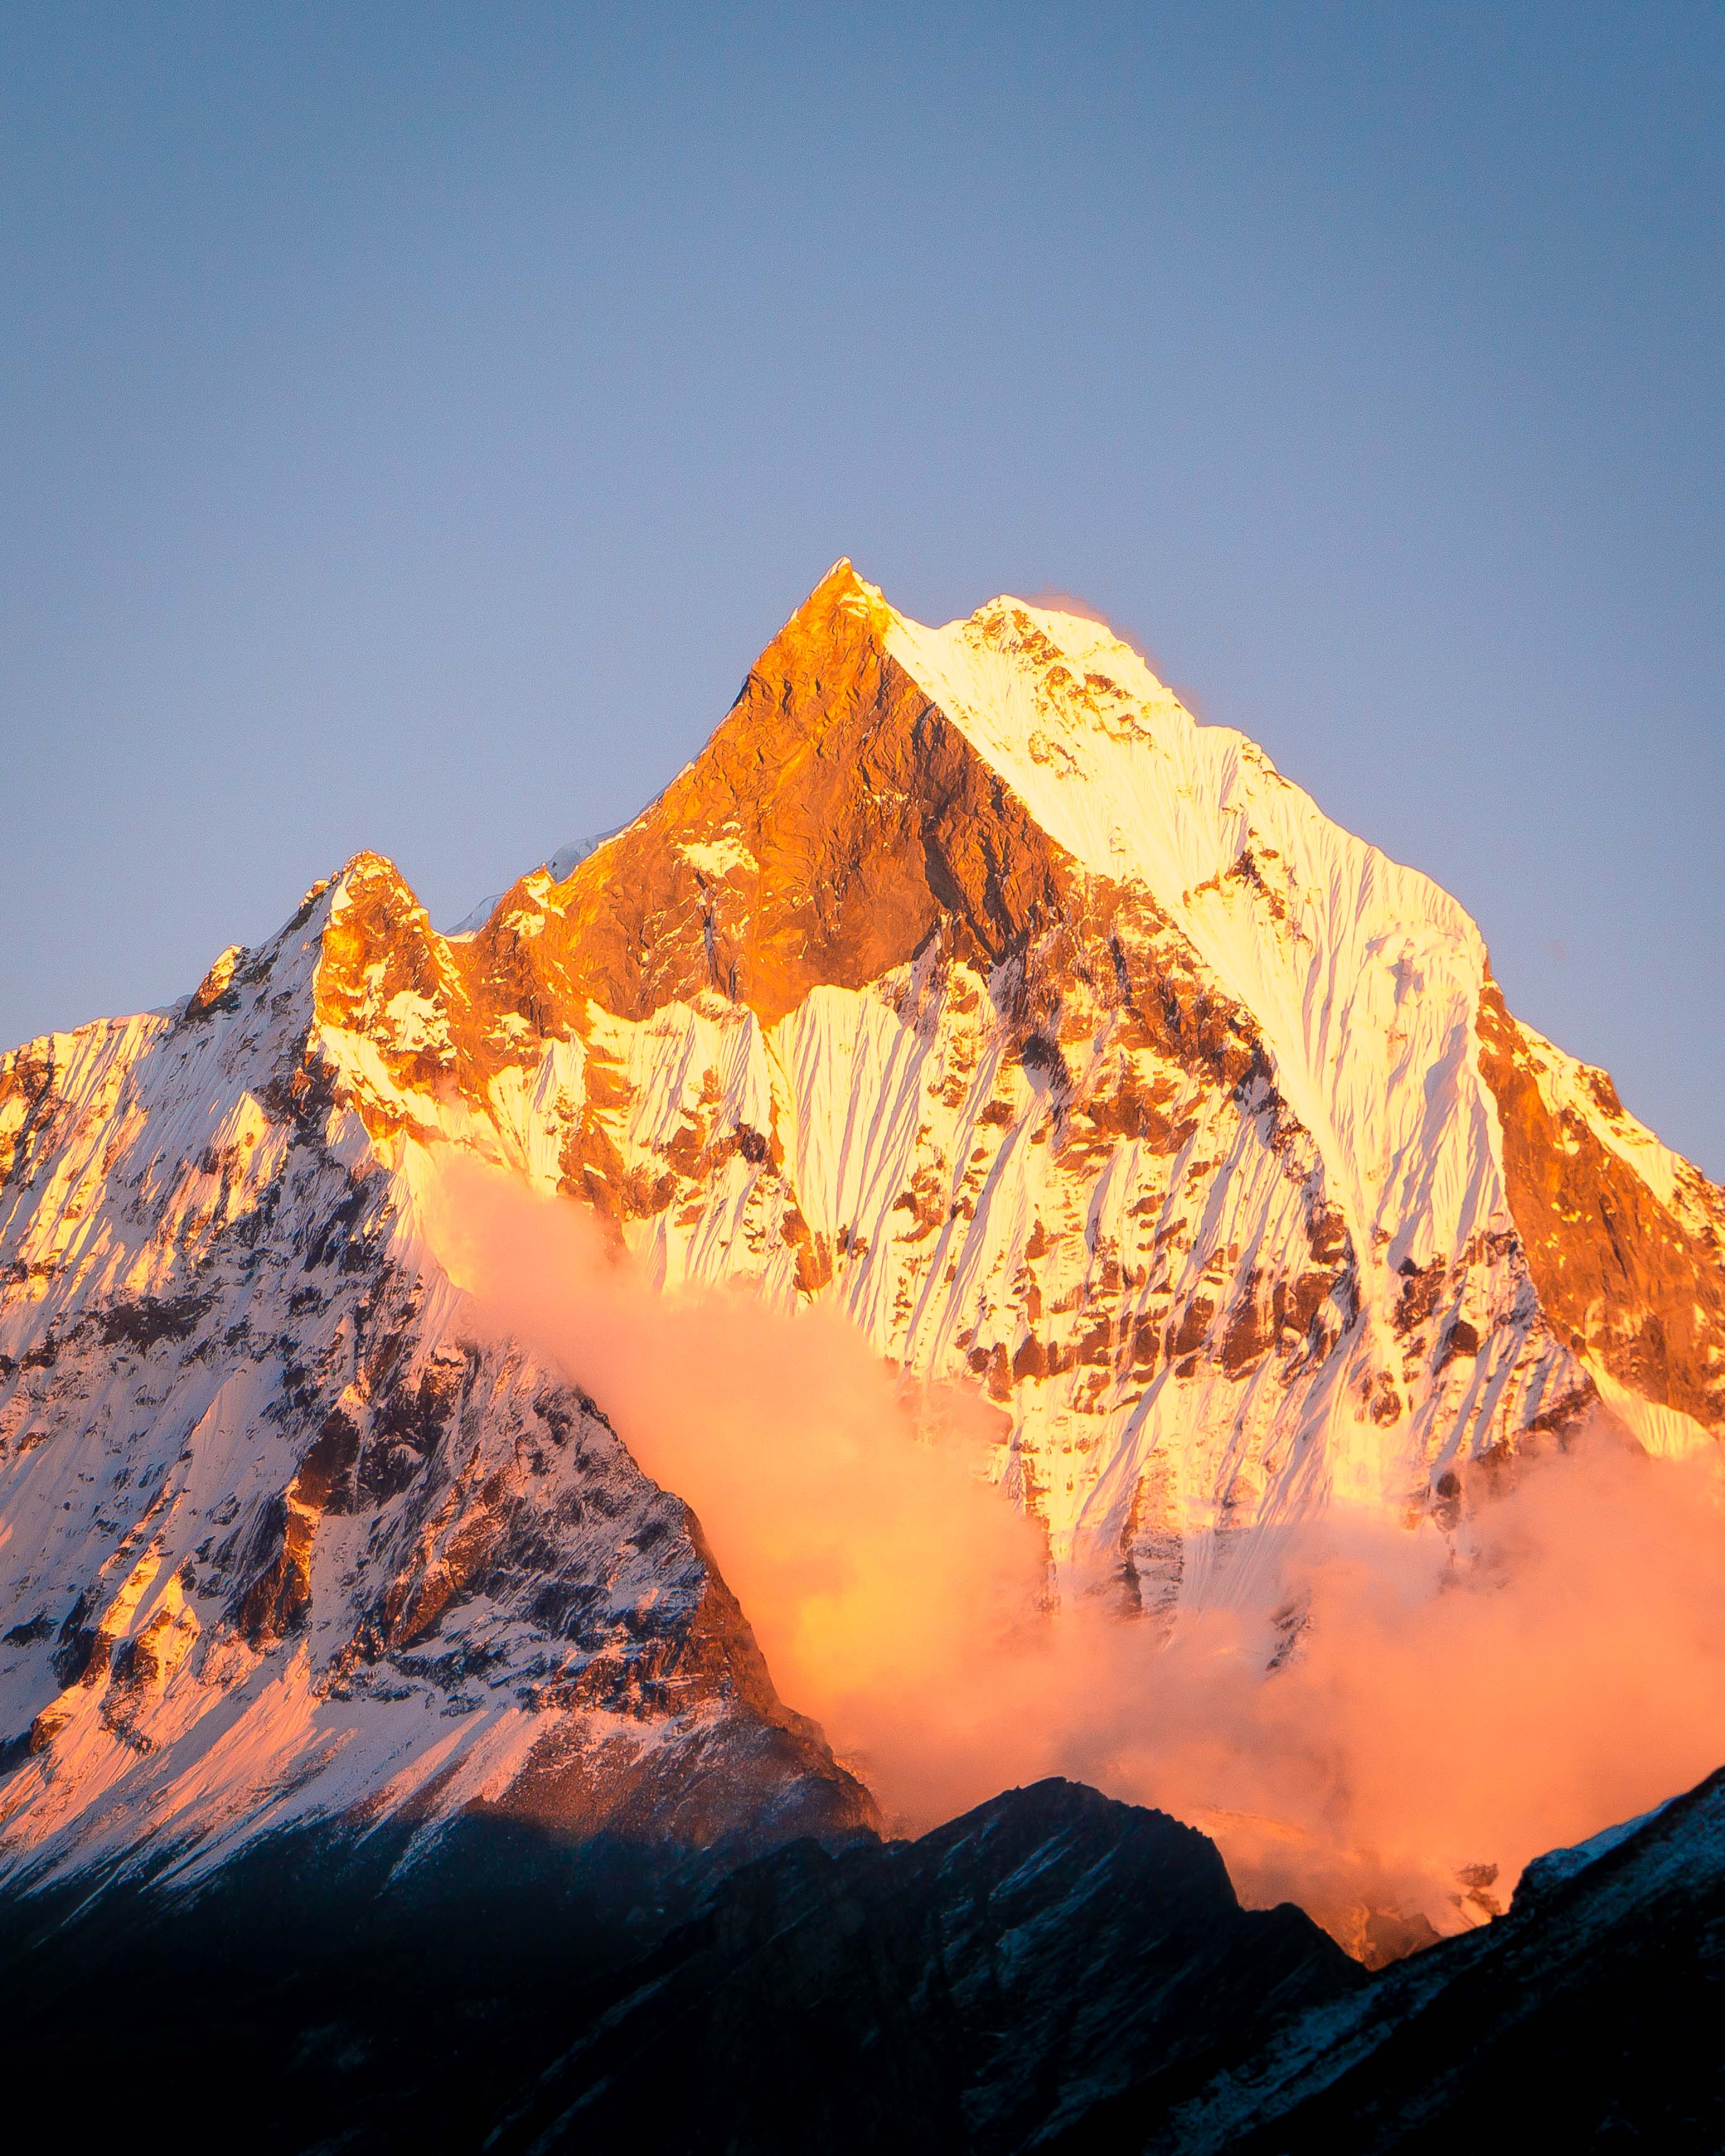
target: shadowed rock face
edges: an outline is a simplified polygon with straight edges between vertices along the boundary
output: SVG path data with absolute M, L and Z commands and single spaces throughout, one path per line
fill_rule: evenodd
M 13 2130 L 47 2132 L 63 2145 L 182 2149 L 191 2120 L 214 2120 L 259 2156 L 329 2147 L 359 2155 L 603 2148 L 744 2152 L 1016 2151 L 1147 2076 L 1185 2085 L 1255 2045 L 1280 2018 L 1316 2000 L 1348 1998 L 1369 1980 L 1298 1910 L 1241 1911 L 1213 1845 L 1175 1821 L 1062 1782 L 1009 1792 L 916 1844 L 798 1842 L 736 1874 L 616 1835 L 577 1846 L 507 1822 L 469 1816 L 418 1864 L 403 1867 L 400 1832 L 365 1840 L 316 1833 L 251 1846 L 194 1898 L 124 1887 L 87 1904 L 65 1894 L 0 1911 L 0 2052 Z M 80 2066 L 100 2046 L 100 2076 Z
M 571 1845 L 515 1823 L 470 1815 L 420 1861 L 403 1866 L 404 1825 L 363 1840 L 316 1832 L 251 1845 L 194 1897 L 122 1886 L 97 1898 L 63 1889 L 0 1910 L 0 2058 L 12 2129 L 52 2145 L 177 2152 L 205 2120 L 262 2156 L 336 2148 L 358 2156 L 643 2148 L 657 2156 L 799 2156 L 811 2149 L 957 2156 L 1443 2156 L 1517 2135 L 1530 2147 L 1643 2147 L 1697 2156 L 1720 2147 L 1725 2103 L 1717 2032 L 1725 1967 L 1725 1773 L 1651 1816 L 1532 1866 L 1507 1916 L 1369 1978 L 1297 1910 L 1241 1911 L 1209 1840 L 1173 1820 L 1060 1781 L 1009 1792 L 915 1844 L 791 1845 L 737 1872 L 619 1835 Z
M 1505 1917 L 1401 1962 L 1356 1993 L 1293 2018 L 1255 2056 L 1183 2093 L 1147 2086 L 1096 2110 L 1054 2144 L 1065 2156 L 1276 2156 L 1309 2150 L 1343 2156 L 1431 2156 L 1489 2145 L 1656 2148 L 1675 2156 L 1709 2156 L 1725 2143 L 1725 2055 L 1717 2035 L 1725 2001 L 1725 1769 L 1649 1817 L 1530 1866 Z
M 1242 1911 L 1214 1845 L 1165 1815 L 1110 1802 L 1081 1785 L 1051 1780 L 1002 1796 L 914 1844 L 860 1846 L 832 1855 L 802 1844 L 747 1869 L 721 1887 L 703 1914 L 588 2005 L 595 2023 L 529 2092 L 491 2145 L 504 2152 L 614 2146 L 649 2119 L 652 2146 L 663 2151 L 1009 2151 L 1033 2145 L 1125 2087 L 1149 2079 L 1176 2081 L 1251 2047 L 1278 2016 L 1315 2001 L 1348 1996 L 1368 1980 L 1299 1910 Z

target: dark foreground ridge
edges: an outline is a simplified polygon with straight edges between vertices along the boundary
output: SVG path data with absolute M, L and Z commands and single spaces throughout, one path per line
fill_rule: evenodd
M 1081 1785 L 1053 1779 L 1003 1795 L 913 1844 L 859 1845 L 830 1856 L 809 1842 L 794 1845 L 735 1875 L 703 1913 L 619 1982 L 591 2028 L 545 2073 L 493 2144 L 502 2156 L 624 2144 L 649 2118 L 664 2150 L 1009 2151 L 1029 2147 L 1128 2086 L 1190 2085 L 1195 2067 L 1248 2056 L 1281 2015 L 1351 1994 L 1368 1979 L 1300 1909 L 1242 1910 L 1214 1843 L 1163 1814 L 1114 1802 Z
M 1094 2115 L 1060 2147 L 1064 2156 L 1131 2150 L 1134 2156 L 1271 2156 L 1310 2149 L 1341 2156 L 1387 2150 L 1425 2156 L 1492 2145 L 1657 2149 L 1662 2156 L 1717 2156 L 1725 2134 L 1725 1768 L 1643 1820 L 1530 1866 L 1504 1919 L 1394 1966 L 1358 1995 L 1290 2024 L 1246 2069 L 1220 2073 L 1197 2099 L 1169 2109 L 1151 2091 Z
M 250 2156 L 393 2156 L 398 2151 L 554 2156 L 619 2148 L 656 2156 L 797 2156 L 806 2151 L 939 2156 L 1171 2156 L 1459 2149 L 1516 2126 L 1548 2145 L 1716 2151 L 1725 2131 L 1725 1770 L 1645 1821 L 1535 1865 L 1504 1920 L 1368 1977 L 1298 1909 L 1242 1910 L 1214 1844 L 1179 1822 L 1058 1779 L 1009 1792 L 915 1843 L 800 1841 L 729 1872 L 721 1857 L 614 1842 L 560 1847 L 517 1826 L 470 1819 L 418 1862 L 404 1845 L 295 1838 L 223 1868 L 194 1898 L 117 1885 L 78 1905 L 14 1898 L 0 1941 L 0 2063 L 13 2133 L 64 2151 L 244 2147 Z
M 728 1872 L 722 1858 L 615 1840 L 560 1847 L 516 1825 L 470 1816 L 417 1862 L 404 1839 L 296 1836 L 223 1866 L 190 1901 L 119 1885 L 76 1907 L 27 1896 L 12 1904 L 0 1988 L 0 2061 L 13 2128 L 36 2127 L 64 2149 L 186 2150 L 211 2133 L 252 2155 L 624 2148 L 633 2150 L 1011 2150 L 1139 2079 L 1243 2056 L 1285 2012 L 1359 1989 L 1364 1974 L 1299 1910 L 1242 1911 L 1214 1844 L 1169 1818 L 1054 1780 L 1005 1794 L 915 1843 L 883 1843 L 865 1830 L 829 1846 L 807 1839 Z

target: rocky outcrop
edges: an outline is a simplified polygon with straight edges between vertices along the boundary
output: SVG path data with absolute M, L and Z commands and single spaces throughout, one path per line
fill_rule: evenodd
M 1546 1313 L 1579 1353 L 1596 1358 L 1622 1388 L 1714 1431 L 1725 1425 L 1725 1202 L 1697 1173 L 1658 1146 L 1625 1113 L 1607 1074 L 1580 1066 L 1511 1019 L 1495 983 L 1488 983 L 1481 1005 L 1481 1067 L 1498 1104 L 1508 1199 Z
M 258 2156 L 337 2144 L 356 2156 L 623 2145 L 655 2151 L 1013 2150 L 1032 2145 L 1151 2075 L 1185 2088 L 1250 2052 L 1291 2012 L 1362 1988 L 1365 1975 L 1298 1910 L 1242 1911 L 1212 1844 L 1173 1820 L 1057 1781 L 1007 1793 L 917 1843 L 798 1841 L 725 1877 L 712 1854 L 678 1859 L 615 1835 L 575 1845 L 495 1815 L 470 1815 L 412 1862 L 402 1863 L 405 1821 L 358 1841 L 312 1827 L 246 1847 L 193 1894 L 122 1884 L 96 1897 L 70 1889 L 0 1904 L 0 2051 L 13 2130 L 151 2152 L 182 2147 L 188 2118 L 242 2118 Z M 104 2071 L 79 2079 L 99 2015 Z
M 1347 2156 L 1450 2149 L 1525 2135 L 1548 2146 L 1642 2145 L 1693 2156 L 1719 2148 L 1725 2128 L 1725 2084 L 1715 2032 L 1725 1989 L 1719 1941 L 1725 1918 L 1725 1769 L 1646 1819 L 1608 1830 L 1578 1849 L 1554 1852 L 1528 1867 L 1507 1916 L 1482 1930 L 1419 1953 L 1356 1994 L 1294 2018 L 1259 2054 L 1179 2100 L 1148 2087 L 1097 2113 L 1055 2144 L 1065 2156 L 1220 2156 L 1322 2148 Z
M 702 1914 L 584 2005 L 589 2028 L 532 2086 L 489 2144 L 501 2151 L 578 2149 L 629 2136 L 649 2117 L 655 2147 L 687 2156 L 706 2151 L 1009 2151 L 1037 2146 L 1119 2092 L 1148 2077 L 1182 2082 L 1200 2066 L 1248 2054 L 1278 2019 L 1304 2005 L 1351 1996 L 1367 1979 L 1299 1910 L 1242 1911 L 1214 1845 L 1165 1815 L 1110 1802 L 1083 1786 L 1054 1780 L 1009 1792 L 914 1844 L 864 1845 L 833 1855 L 803 1844 L 742 1871 L 716 1892 Z
M 1725 1982 L 1717 1945 L 1725 1913 L 1725 1770 L 1656 1812 L 1531 1866 L 1505 1917 L 1367 1978 L 1296 1911 L 1240 1912 L 1213 1847 L 1189 1829 L 1061 1783 L 1010 1793 L 913 1845 L 782 1852 L 730 1881 L 699 1918 L 584 2004 L 588 2028 L 522 2099 L 490 2146 L 572 2150 L 651 2109 L 666 2150 L 774 2152 L 809 2146 L 968 2152 L 1044 2149 L 1065 2156 L 1243 2156 L 1319 2148 L 1354 2156 L 1455 2148 L 1516 2133 L 1587 2148 L 1616 2139 L 1700 2155 L 1719 2146 L 1725 2092 L 1713 2032 Z M 685 2074 L 674 2093 L 655 2092 L 653 2061 L 675 2048 Z
M 1725 1902 L 1725 1777 L 1717 1774 L 1657 1811 L 1531 1864 L 1504 1917 L 1368 1977 L 1297 1909 L 1241 1910 L 1209 1839 L 1165 1817 L 1062 1782 L 1009 1792 L 916 1843 L 793 1844 L 736 1872 L 616 1837 L 576 1845 L 477 1812 L 408 1864 L 409 1821 L 357 1842 L 310 1827 L 248 1846 L 193 1896 L 126 1884 L 92 1898 L 84 1884 L 0 1905 L 0 2058 L 17 2133 L 150 2151 L 182 2148 L 188 2111 L 239 2122 L 259 2156 L 339 2144 L 357 2156 L 587 2148 L 619 2140 L 670 2156 L 788 2156 L 804 2149 L 922 2149 L 932 2156 L 1254 2156 L 1327 2148 L 1351 2156 L 1445 2150 L 1514 2135 L 1583 2148 L 1620 2142 L 1697 2156 L 1719 2148 L 1725 2109 L 1717 2041 Z
M 357 1840 L 309 1827 L 245 1848 L 193 1895 L 125 1886 L 92 1897 L 84 1884 L 0 1905 L 0 2054 L 16 2133 L 149 2152 L 182 2148 L 189 2120 L 242 2118 L 258 2156 L 338 2145 L 355 2156 L 567 2150 L 621 2142 L 675 2156 L 903 2148 L 937 2156 L 1255 2156 L 1319 2148 L 1357 2156 L 1447 2149 L 1516 2136 L 1583 2148 L 1621 2141 L 1695 2156 L 1719 2147 L 1725 2097 L 1717 2056 L 1725 1782 L 1717 1774 L 1685 1797 L 1529 1866 L 1507 1915 L 1369 1977 L 1296 1909 L 1241 1910 L 1212 1844 L 1178 1822 L 1060 1782 L 1009 1792 L 916 1843 L 791 1844 L 727 1876 L 698 1856 L 673 1865 L 624 1835 L 572 1845 L 495 1815 L 469 1814 L 425 1854 L 403 1864 L 410 1821 Z
M 882 638 L 891 613 L 845 566 L 829 575 L 756 663 L 733 708 L 697 762 L 673 781 L 648 813 L 548 892 L 536 875 L 508 893 L 464 953 L 464 968 L 490 1004 L 513 997 L 570 1022 L 589 997 L 614 1014 L 637 1021 L 711 990 L 773 1024 L 821 986 L 860 990 L 910 959 L 942 928 L 961 956 L 989 966 L 1062 913 L 1065 875 L 1045 834 L 890 654 Z

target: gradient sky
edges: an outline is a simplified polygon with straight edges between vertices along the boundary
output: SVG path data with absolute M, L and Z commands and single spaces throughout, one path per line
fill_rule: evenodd
M 1203 716 L 1241 726 L 1339 820 L 1438 877 L 1479 917 L 1517 1013 L 1617 1077 L 1627 1103 L 1717 1176 L 1725 1175 L 1725 752 L 1721 733 L 1725 8 L 1646 6 L 832 8 L 10 4 L 0 11 L 0 1044 L 185 993 L 224 943 L 270 933 L 311 882 L 367 844 L 394 856 L 444 924 L 567 839 L 623 822 L 701 744 L 776 625 L 841 552 L 919 619 L 944 620 L 1000 590 L 1076 592 L 1134 633 Z

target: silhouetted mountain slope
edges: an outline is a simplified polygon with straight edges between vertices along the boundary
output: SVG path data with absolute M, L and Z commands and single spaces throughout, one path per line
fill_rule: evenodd
M 598 1976 L 628 1964 L 710 1889 L 723 1861 L 616 1832 L 569 1840 L 530 1822 L 469 1812 L 417 1854 L 409 1823 L 388 1820 L 365 1837 L 323 1823 L 250 1841 L 192 1892 L 126 1877 L 78 1881 L 8 1898 L 0 1910 L 0 2082 L 9 2145 L 164 2156 L 201 2145 L 280 2156 L 322 2148 L 358 2151 L 475 2150 L 513 2091 L 586 2022 L 583 1999 Z
M 764 2150 L 1004 2152 L 1024 2148 L 1132 2081 L 1178 2073 L 1251 2048 L 1276 2016 L 1315 2000 L 1345 1997 L 1368 1980 L 1297 1908 L 1242 1911 L 1213 1843 L 1163 1815 L 1111 1802 L 1084 1786 L 1053 1779 L 1004 1794 L 913 1844 L 861 1845 L 834 1854 L 799 1844 L 751 1866 L 723 1885 L 701 1917 L 624 1975 L 593 2027 L 542 2076 L 493 2146 L 501 2152 L 580 2149 L 626 2141 L 649 2119 L 653 2147 L 666 2153 Z
M 1369 1977 L 1297 1909 L 1241 1910 L 1213 1844 L 1173 1820 L 1057 1780 L 1009 1792 L 915 1843 L 792 1844 L 727 1876 L 714 1856 L 669 1859 L 662 1842 L 554 1841 L 536 1828 L 468 1815 L 413 1862 L 402 1829 L 363 1841 L 309 1830 L 250 1845 L 190 1897 L 126 1884 L 89 1900 L 67 1887 L 12 1902 L 0 1935 L 0 2065 L 11 2128 L 63 2148 L 179 2152 L 214 2134 L 257 2155 L 549 2155 L 624 2148 L 649 2156 L 782 2156 L 890 2149 L 912 2156 L 1276 2156 L 1453 2152 L 1516 2133 L 1531 2147 L 1638 2147 L 1700 2156 L 1725 2133 L 1725 1770 L 1651 1817 L 1537 1862 L 1506 1917 Z
M 1532 2148 L 1656 2148 L 1664 2156 L 1714 2156 L 1725 2142 L 1725 1769 L 1647 1818 L 1536 1861 L 1502 1919 L 1394 1965 L 1363 1989 L 1290 2022 L 1255 2058 L 1218 2074 L 1204 2091 L 1173 2105 L 1153 2082 L 1098 2110 L 1058 2143 L 1060 2156 L 1276 2156 L 1307 2149 L 1341 2156 L 1433 2156 L 1510 2141 Z
M 413 1863 L 400 1830 L 364 1840 L 308 1829 L 248 1846 L 190 1896 L 125 1883 L 90 1900 L 65 1887 L 13 1902 L 0 1932 L 0 2065 L 13 2125 L 47 2130 L 69 2147 L 180 2151 L 195 2120 L 265 2156 L 327 2147 L 356 2155 L 526 2149 L 1013 2151 L 1147 2075 L 1192 2082 L 1253 2048 L 1281 2015 L 1370 1981 L 1301 1911 L 1243 1912 L 1214 1846 L 1195 1830 L 1065 1782 L 1011 1791 L 915 1843 L 793 1844 L 726 1877 L 712 1856 L 669 1861 L 662 1843 L 607 1839 L 562 1845 L 515 1822 L 466 1816 Z

